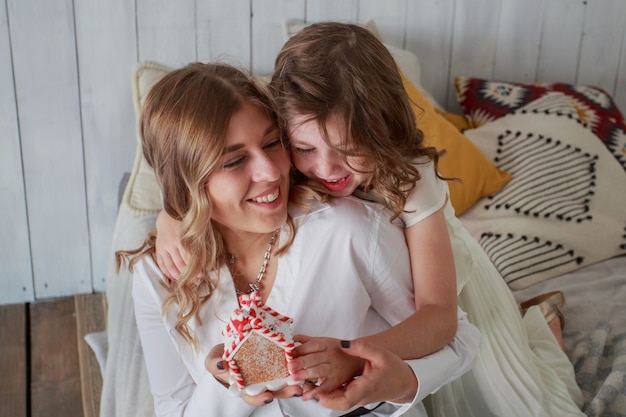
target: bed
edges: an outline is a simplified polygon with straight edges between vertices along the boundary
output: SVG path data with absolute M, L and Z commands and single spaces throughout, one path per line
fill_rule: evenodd
M 410 52 L 388 46 L 403 73 L 405 85 L 414 103 L 418 121 L 430 144 L 448 150 L 440 165 L 444 175 L 462 178 L 463 183 L 450 182 L 451 199 L 459 217 L 488 254 L 519 301 L 553 290 L 562 290 L 566 296 L 564 340 L 566 352 L 574 364 L 577 380 L 584 394 L 584 410 L 588 416 L 605 417 L 626 416 L 626 194 L 626 123 L 609 94 L 591 86 L 574 86 L 563 84 L 522 84 L 501 80 L 486 80 L 464 76 L 456 77 L 455 88 L 463 114 L 447 113 L 420 83 L 419 59 Z M 134 321 L 129 274 L 123 271 L 118 276 L 114 270 L 114 250 L 137 247 L 151 228 L 161 207 L 160 193 L 153 174 L 143 158 L 138 140 L 135 163 L 123 191 L 114 233 L 106 291 L 108 307 L 106 331 L 88 335 L 87 339 L 100 361 L 103 378 L 101 417 L 154 415 L 145 367 Z M 142 62 L 135 69 L 132 80 L 135 108 L 139 112 L 146 91 L 171 68 L 156 63 Z M 298 22 L 286 22 L 285 37 L 298 28 Z

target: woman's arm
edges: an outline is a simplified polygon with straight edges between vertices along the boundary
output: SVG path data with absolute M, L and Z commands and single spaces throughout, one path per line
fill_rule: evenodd
M 169 335 L 170 330 L 166 326 L 161 309 L 162 297 L 159 293 L 161 288 L 158 282 L 163 277 L 150 257 L 146 256 L 135 265 L 133 280 L 133 297 L 136 319 L 157 416 L 180 417 L 191 417 L 211 415 L 230 416 L 250 416 L 256 408 L 248 404 L 242 399 L 228 393 L 228 390 L 205 369 L 201 370 L 197 383 L 192 377 L 183 360 L 174 340 Z
M 366 364 L 362 375 L 341 388 L 328 393 L 320 392 L 315 394 L 319 403 L 328 408 L 344 410 L 356 405 L 362 406 L 366 404 L 388 401 L 403 406 L 393 415 L 401 415 L 407 410 L 444 385 L 456 379 L 473 367 L 479 350 L 480 334 L 476 327 L 468 322 L 465 313 L 458 309 L 458 323 L 456 335 L 452 341 L 442 349 L 425 357 L 404 362 L 387 350 L 361 340 L 352 341 L 348 347 L 344 348 L 345 352 L 365 360 Z

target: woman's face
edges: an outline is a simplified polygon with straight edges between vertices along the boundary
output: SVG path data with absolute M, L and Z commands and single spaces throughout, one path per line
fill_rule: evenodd
M 233 115 L 228 126 L 224 153 L 207 181 L 207 189 L 213 204 L 213 212 L 212 219 L 227 229 L 237 232 L 267 233 L 283 225 L 286 221 L 289 184 L 290 161 L 288 153 L 281 143 L 278 129 L 259 107 L 246 103 L 238 112 Z
M 343 197 L 351 195 L 356 188 L 368 180 L 372 174 L 355 171 L 352 167 L 362 170 L 366 170 L 366 164 L 356 157 L 345 157 L 327 144 L 320 129 L 319 123 L 315 120 L 307 120 L 311 117 L 307 115 L 299 115 L 289 120 L 290 148 L 293 162 L 297 169 L 309 178 L 319 181 L 328 191 L 330 195 L 337 197 Z M 330 142 L 334 145 L 342 144 L 342 134 L 344 127 L 341 119 L 333 115 L 326 122 L 326 127 Z

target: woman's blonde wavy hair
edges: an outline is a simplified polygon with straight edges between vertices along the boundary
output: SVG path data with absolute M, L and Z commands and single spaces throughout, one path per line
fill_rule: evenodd
M 197 341 L 187 324 L 193 317 L 197 317 L 201 305 L 213 295 L 219 278 L 218 272 L 228 257 L 218 224 L 211 221 L 213 206 L 206 187 L 209 176 L 215 168 L 225 147 L 227 129 L 231 118 L 246 103 L 251 103 L 261 108 L 273 123 L 277 123 L 275 107 L 266 85 L 231 66 L 223 64 L 193 63 L 167 74 L 151 89 L 142 108 L 141 119 L 141 137 L 144 157 L 155 173 L 162 190 L 164 210 L 173 218 L 182 221 L 182 235 L 181 243 L 187 254 L 187 265 L 178 280 L 162 283 L 170 291 L 163 304 L 164 311 L 174 303 L 177 307 L 177 321 L 175 327 L 185 340 L 195 346 Z M 130 269 L 139 256 L 154 253 L 155 232 L 151 232 L 141 248 L 131 251 L 117 252 L 118 268 L 122 260 L 128 258 Z M 292 219 L 288 216 L 289 240 L 280 247 L 279 253 L 284 252 L 293 239 L 295 229 Z
M 376 190 L 384 199 L 396 218 L 402 213 L 408 192 L 414 188 L 420 176 L 414 165 L 416 158 L 426 156 L 433 161 L 437 171 L 438 159 L 444 153 L 423 144 L 423 132 L 416 127 L 416 119 L 398 69 L 392 56 L 385 46 L 369 31 L 357 25 L 334 22 L 321 22 L 306 27 L 289 39 L 279 53 L 275 62 L 275 71 L 270 84 L 277 105 L 284 136 L 288 137 L 288 122 L 295 116 L 309 116 L 319 124 L 326 143 L 345 156 L 359 157 L 370 163 L 372 176 L 368 184 L 364 184 L 365 191 Z M 336 116 L 345 123 L 345 131 L 342 136 L 343 143 L 332 145 L 329 140 L 326 124 L 330 116 Z

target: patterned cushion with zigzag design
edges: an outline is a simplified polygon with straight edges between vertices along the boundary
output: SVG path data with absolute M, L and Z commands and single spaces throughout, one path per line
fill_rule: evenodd
M 510 173 L 513 178 L 503 189 L 479 201 L 459 218 L 472 235 L 476 238 L 512 289 L 520 289 L 589 264 L 626 253 L 626 173 L 617 161 L 577 116 L 576 111 L 560 93 L 550 93 L 516 111 L 478 128 L 465 131 L 466 136 L 499 168 Z
M 623 115 L 610 95 L 601 88 L 592 86 L 579 86 L 563 83 L 544 83 L 530 84 L 489 80 L 465 76 L 458 76 L 455 80 L 455 88 L 459 104 L 471 127 L 476 128 L 524 107 L 534 101 L 551 93 L 558 92 L 567 98 L 568 106 L 575 108 L 575 114 L 605 145 L 626 171 L 626 122 Z

